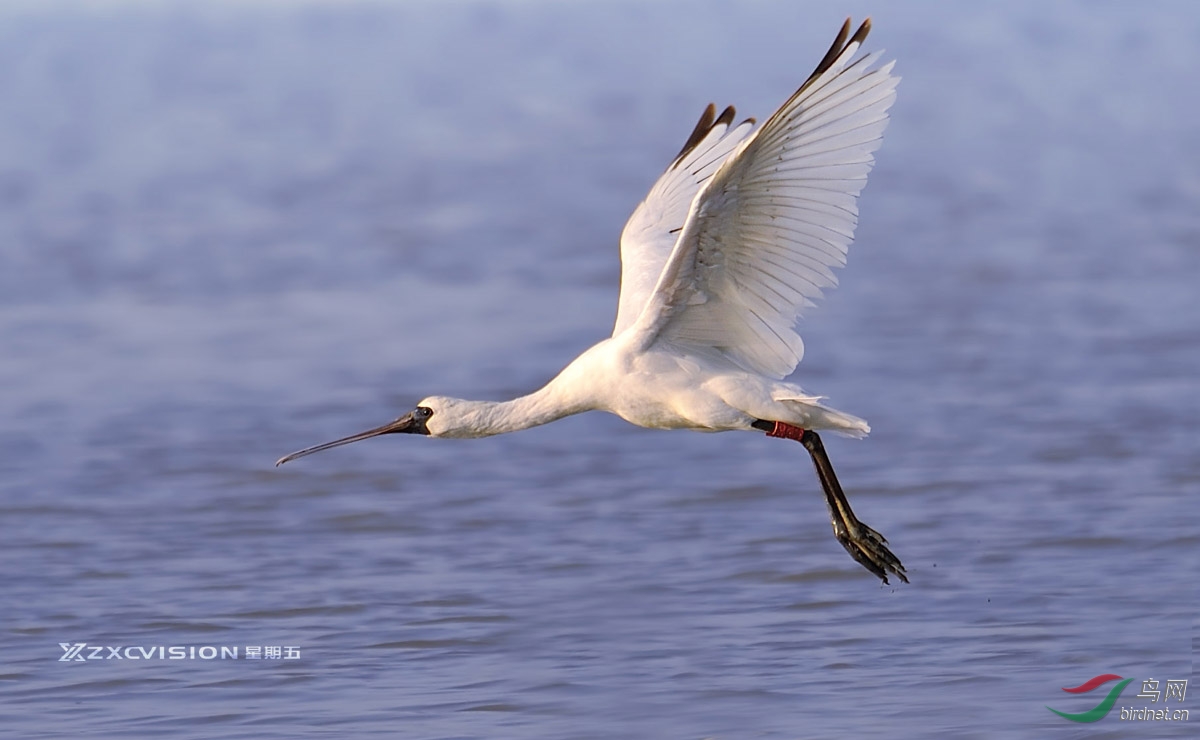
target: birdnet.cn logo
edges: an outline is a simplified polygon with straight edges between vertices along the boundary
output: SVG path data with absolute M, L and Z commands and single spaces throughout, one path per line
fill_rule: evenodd
M 1188 679 L 1171 679 L 1160 682 L 1157 678 L 1142 679 L 1141 690 L 1135 698 L 1145 700 L 1138 706 L 1121 706 L 1118 717 L 1122 721 L 1153 721 L 1162 722 L 1185 721 L 1189 720 L 1189 710 L 1177 706 L 1185 701 Z M 1097 722 L 1110 714 L 1122 693 L 1135 678 L 1124 678 L 1115 674 L 1102 674 L 1094 677 L 1078 686 L 1061 689 L 1070 694 L 1085 695 L 1113 681 L 1119 682 L 1110 688 L 1098 704 L 1088 710 L 1074 713 L 1061 711 L 1047 705 L 1047 709 L 1059 716 L 1072 722 L 1085 723 Z M 1100 694 L 1091 694 L 1092 700 Z M 1174 706 L 1169 706 L 1169 702 L 1176 702 Z
M 57 643 L 63 652 L 57 662 L 122 661 L 161 661 L 184 660 L 218 661 L 223 660 L 296 660 L 300 658 L 300 648 L 296 646 L 270 645 L 254 646 L 206 645 L 92 645 L 85 642 Z

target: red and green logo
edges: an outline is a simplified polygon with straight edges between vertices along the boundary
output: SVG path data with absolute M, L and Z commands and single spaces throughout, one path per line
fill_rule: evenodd
M 1111 710 L 1122 692 L 1128 684 L 1135 679 L 1129 678 L 1123 679 L 1117 674 L 1103 674 L 1094 677 L 1079 686 L 1068 688 L 1063 688 L 1063 691 L 1074 694 L 1081 694 L 1090 692 L 1107 683 L 1115 680 L 1120 682 L 1111 688 L 1103 700 L 1089 711 L 1073 714 L 1060 711 L 1047 706 L 1047 709 L 1064 718 L 1074 722 L 1086 723 L 1095 722 L 1106 716 Z

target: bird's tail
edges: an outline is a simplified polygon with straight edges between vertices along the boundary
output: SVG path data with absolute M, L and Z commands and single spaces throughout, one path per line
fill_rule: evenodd
M 826 430 L 856 438 L 864 438 L 870 431 L 869 423 L 860 418 L 837 410 L 820 403 L 823 397 L 777 392 L 773 395 L 775 400 L 794 410 L 798 417 L 793 423 L 808 429 L 819 430 Z

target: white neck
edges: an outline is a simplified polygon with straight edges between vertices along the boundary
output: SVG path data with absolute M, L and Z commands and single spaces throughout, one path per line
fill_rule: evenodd
M 571 407 L 558 402 L 547 386 L 533 393 L 508 401 L 499 402 L 489 401 L 463 401 L 458 413 L 471 421 L 472 435 L 480 437 L 513 432 L 545 424 L 587 409 Z
M 436 436 L 466 438 L 484 437 L 517 431 L 545 424 L 558 419 L 595 408 L 586 380 L 587 373 L 576 372 L 570 366 L 539 390 L 509 401 L 475 401 L 456 399 L 441 399 L 446 406 L 441 425 L 430 422 Z
M 437 399 L 443 407 L 443 417 L 439 425 L 435 405 L 435 415 L 429 426 L 435 436 L 464 438 L 483 437 L 517 431 L 541 425 L 571 415 L 599 408 L 596 381 L 604 377 L 603 368 L 612 361 L 610 355 L 615 349 L 606 339 L 579 356 L 543 387 L 533 393 L 503 402 L 477 401 L 443 398 Z

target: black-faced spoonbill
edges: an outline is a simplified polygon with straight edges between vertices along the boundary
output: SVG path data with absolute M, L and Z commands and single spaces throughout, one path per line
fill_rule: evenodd
M 411 412 L 384 426 L 286 455 L 276 465 L 319 451 L 384 434 L 402 433 L 453 438 L 477 438 L 529 428 L 588 410 L 604 410 L 642 427 L 706 431 L 755 430 L 800 442 L 810 453 L 827 502 L 836 538 L 855 560 L 886 583 L 891 573 L 907 583 L 906 572 L 881 535 L 854 516 L 816 430 L 825 429 L 860 437 L 870 431 L 866 421 L 828 407 L 796 385 L 783 381 L 800 363 L 804 346 L 794 327 L 804 308 L 837 282 L 831 268 L 843 266 L 857 220 L 857 201 L 878 148 L 899 79 L 890 73 L 894 62 L 875 67 L 879 52 L 853 58 L 871 28 L 868 18 L 852 36 L 848 18 L 830 49 L 804 84 L 757 130 L 753 118 L 735 124 L 733 106 L 718 115 L 710 103 L 683 148 L 632 215 L 621 236 L 622 277 L 616 323 L 612 335 L 584 352 L 541 389 L 508 402 L 474 401 L 438 396 L 427 397 Z

